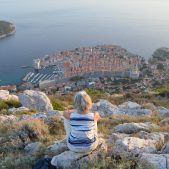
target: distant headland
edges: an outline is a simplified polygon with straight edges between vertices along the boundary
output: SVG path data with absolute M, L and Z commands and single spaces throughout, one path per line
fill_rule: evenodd
M 0 21 L 0 39 L 14 34 L 16 31 L 15 25 L 12 23 L 5 21 Z

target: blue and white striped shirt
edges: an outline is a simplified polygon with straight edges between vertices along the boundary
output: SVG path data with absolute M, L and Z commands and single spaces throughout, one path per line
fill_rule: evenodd
M 84 148 L 82 147 L 89 148 L 90 148 L 93 143 L 95 143 L 95 142 L 97 138 L 97 123 L 94 122 L 94 113 L 82 114 L 77 113 L 73 112 L 70 116 L 70 133 L 68 142 L 73 146 L 79 148 Z

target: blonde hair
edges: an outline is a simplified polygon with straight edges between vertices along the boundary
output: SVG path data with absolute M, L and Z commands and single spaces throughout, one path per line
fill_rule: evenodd
M 79 91 L 81 92 L 77 92 L 74 97 L 74 106 L 77 110 L 77 111 L 81 112 L 82 111 L 87 111 L 91 109 L 92 107 L 92 101 L 89 95 L 84 91 Z

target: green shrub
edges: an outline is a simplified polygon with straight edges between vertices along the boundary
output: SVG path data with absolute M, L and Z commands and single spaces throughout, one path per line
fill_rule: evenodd
M 6 157 L 0 162 L 0 164 L 1 168 L 4 169 L 31 169 L 35 161 L 35 157 L 31 156 L 20 156 L 22 155 L 15 157 L 14 155 L 10 155 Z
M 58 110 L 62 111 L 66 108 L 63 107 L 65 107 L 63 103 L 57 100 L 52 100 L 52 105 L 54 110 Z
M 4 102 L 8 105 L 9 108 L 15 107 L 16 108 L 21 107 L 21 103 L 19 101 L 15 100 L 8 100 Z
M 145 169 L 141 163 L 139 165 L 138 158 L 134 157 L 116 157 L 116 158 L 110 154 L 101 154 L 103 155 L 99 157 L 91 160 L 89 161 L 85 161 L 80 164 L 80 168 L 83 169 L 95 169 L 93 168 L 102 169 Z M 156 169 L 150 164 L 146 164 L 148 165 L 146 166 L 150 168 L 146 168 L 147 169 Z
M 0 100 L 0 110 L 7 109 L 8 109 L 8 106 L 4 101 Z

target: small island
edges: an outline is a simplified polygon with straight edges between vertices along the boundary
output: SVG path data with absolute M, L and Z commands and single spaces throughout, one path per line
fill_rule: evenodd
M 12 23 L 4 21 L 0 21 L 0 39 L 14 34 L 16 30 L 15 29 L 15 25 Z

